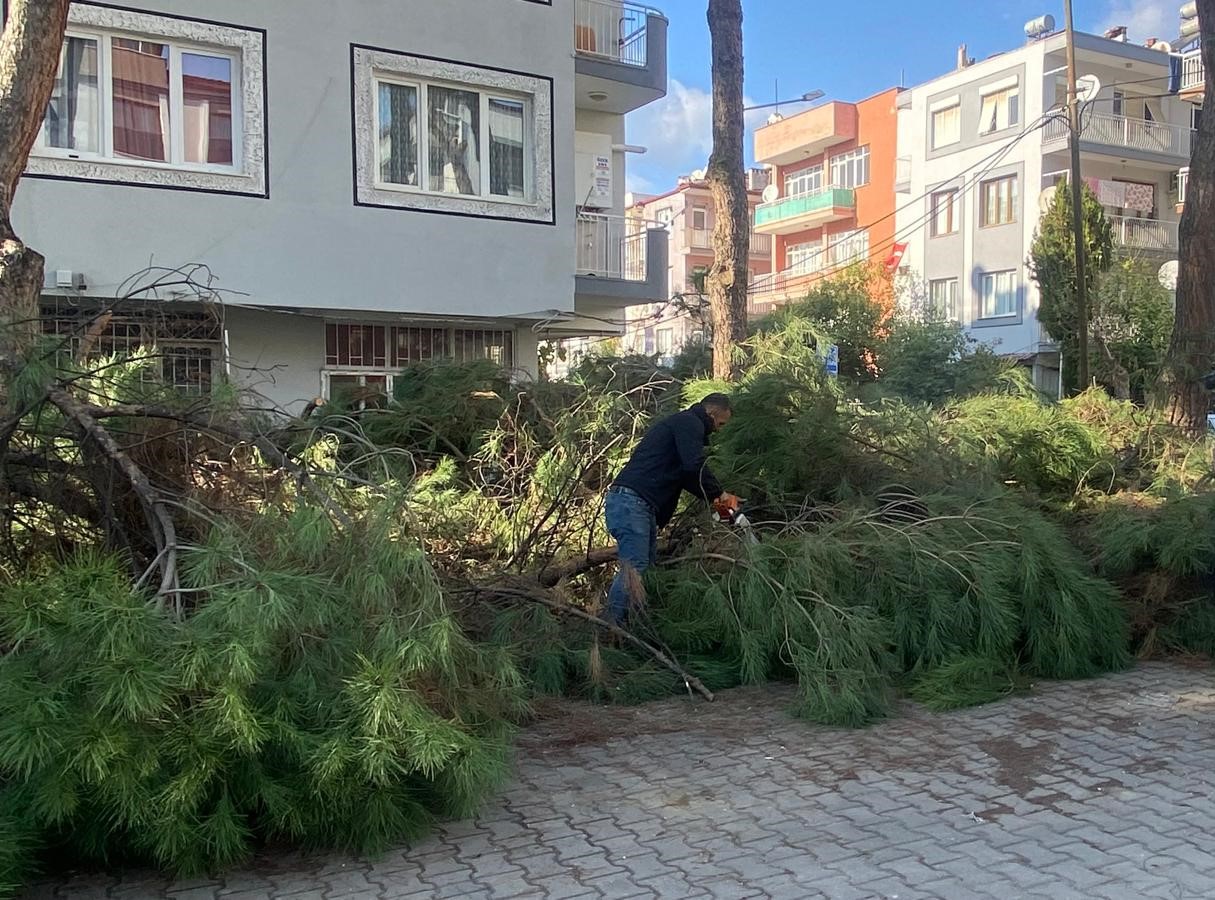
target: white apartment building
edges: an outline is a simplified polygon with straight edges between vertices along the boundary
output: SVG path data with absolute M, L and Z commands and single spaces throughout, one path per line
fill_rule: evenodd
M 1066 118 L 1066 42 L 1063 34 L 1052 32 L 1011 51 L 974 63 L 961 50 L 955 71 L 900 94 L 896 240 L 905 242 L 904 269 L 923 279 L 928 300 L 938 311 L 958 320 L 973 337 L 1033 364 L 1036 382 L 1045 390 L 1058 389 L 1059 348 L 1037 322 L 1038 292 L 1026 264 L 1042 208 L 1069 167 L 1069 130 Z M 1116 37 L 1076 34 L 1076 63 L 1079 76 L 1095 76 L 1101 88 L 1084 107 L 1080 142 L 1082 177 L 1103 201 L 1118 241 L 1127 251 L 1163 261 L 1176 256 L 1178 219 L 1175 202 L 1178 170 L 1189 162 L 1193 122 L 1193 106 L 1171 94 L 1173 58 L 1167 44 L 1157 50 L 1127 42 Z
M 94 352 L 117 352 L 155 343 L 168 380 L 199 392 L 226 375 L 285 409 L 354 387 L 391 393 L 394 374 L 415 361 L 484 358 L 527 372 L 535 371 L 537 343 L 547 334 L 584 334 L 629 305 L 665 296 L 667 271 L 665 234 L 624 236 L 625 114 L 665 95 L 667 19 L 654 10 L 621 0 L 400 0 L 245 2 L 240 0 L 129 0 L 122 6 L 74 1 L 54 95 L 14 204 L 17 231 L 47 258 L 46 329 L 75 339 L 87 331 Z M 181 284 L 125 300 L 148 266 L 171 270 L 194 264 L 206 266 L 223 303 L 202 302 Z

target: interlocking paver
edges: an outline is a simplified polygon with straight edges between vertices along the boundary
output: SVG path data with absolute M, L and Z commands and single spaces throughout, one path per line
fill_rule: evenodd
M 674 701 L 629 710 L 574 707 L 523 734 L 514 784 L 472 820 L 444 824 L 433 837 L 369 860 L 290 853 L 264 854 L 245 870 L 211 880 L 172 883 L 147 871 L 115 876 L 74 875 L 33 887 L 30 900 L 148 898 L 187 900 L 409 900 L 450 897 L 555 900 L 632 900 L 636 898 L 827 898 L 974 899 L 1209 897 L 1215 866 L 1215 680 L 1211 669 L 1155 664 L 1097 681 L 1038 685 L 1033 693 L 996 705 L 940 716 L 906 705 L 890 721 L 857 733 L 817 728 L 786 717 L 790 689 L 778 687 L 725 692 L 715 705 Z

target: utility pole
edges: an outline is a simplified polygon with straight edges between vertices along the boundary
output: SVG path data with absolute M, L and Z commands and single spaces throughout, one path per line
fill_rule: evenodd
M 1090 383 L 1088 338 L 1089 324 L 1089 311 L 1087 295 L 1083 208 L 1083 197 L 1080 161 L 1080 112 L 1075 59 L 1075 36 L 1072 12 L 1072 0 L 1064 0 L 1067 61 L 1070 145 L 1070 183 L 1072 198 L 1072 217 L 1075 247 L 1076 293 L 1078 308 L 1078 320 L 1079 342 L 1078 377 L 1081 390 L 1087 389 Z

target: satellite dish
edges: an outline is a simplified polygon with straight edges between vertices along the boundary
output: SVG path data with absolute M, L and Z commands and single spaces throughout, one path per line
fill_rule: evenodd
M 703 181 L 706 176 L 706 171 L 703 169 L 697 169 L 691 173 L 691 177 L 693 181 Z
M 1177 286 L 1179 271 L 1179 260 L 1171 260 L 1164 263 L 1160 268 L 1158 272 L 1158 279 L 1161 285 L 1166 289 L 1170 291 L 1175 291 Z
M 778 199 L 779 194 L 779 190 L 775 184 L 770 184 L 762 190 L 761 198 L 764 203 L 771 203 Z
M 1082 103 L 1087 103 L 1096 98 L 1100 91 L 1101 87 L 1100 80 L 1094 75 L 1084 75 L 1077 79 L 1076 86 L 1078 100 Z
M 1055 195 L 1058 189 L 1057 186 L 1052 185 L 1041 191 L 1039 198 L 1039 204 L 1040 212 L 1044 214 L 1048 212 L 1053 204 Z

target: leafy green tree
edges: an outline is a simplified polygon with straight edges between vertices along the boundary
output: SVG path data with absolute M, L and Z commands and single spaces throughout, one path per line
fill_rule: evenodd
M 1062 348 L 1064 389 L 1072 393 L 1079 387 L 1077 371 L 1079 335 L 1076 267 L 1071 194 L 1065 182 L 1061 182 L 1048 209 L 1041 220 L 1031 248 L 1029 266 L 1040 292 L 1039 320 Z M 1083 186 L 1082 215 L 1086 252 L 1086 284 L 1090 301 L 1097 295 L 1096 287 L 1100 275 L 1108 270 L 1115 259 L 1112 229 L 1097 198 L 1087 186 Z
M 1158 281 L 1154 266 L 1135 259 L 1126 258 L 1117 260 L 1098 280 L 1091 319 L 1092 371 L 1099 382 L 1110 387 L 1116 397 L 1143 402 L 1160 375 L 1168 347 L 1174 320 L 1174 307 L 1170 294 Z

